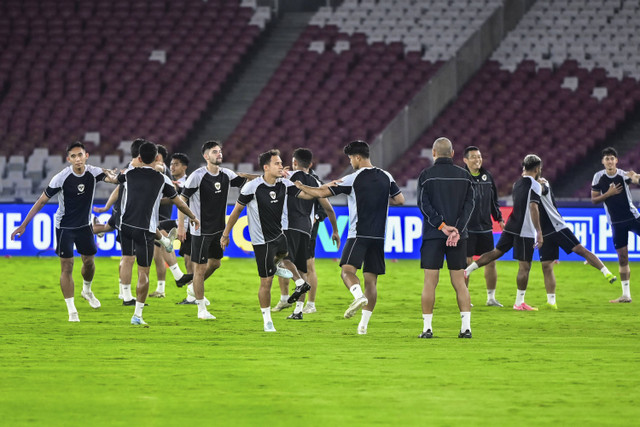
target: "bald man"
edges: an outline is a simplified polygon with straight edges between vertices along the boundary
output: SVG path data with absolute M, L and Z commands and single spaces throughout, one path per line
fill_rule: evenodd
M 466 241 L 468 236 L 467 227 L 474 208 L 474 195 L 472 178 L 468 171 L 453 164 L 454 151 L 450 140 L 443 137 L 434 142 L 432 152 L 435 161 L 434 165 L 422 171 L 418 181 L 418 204 L 424 217 L 423 226 L 423 239 L 421 249 L 421 266 L 424 270 L 424 286 L 422 294 L 423 331 L 418 338 L 433 338 L 432 320 L 435 297 L 435 289 L 439 280 L 439 271 L 443 266 L 445 257 L 452 284 L 456 292 L 462 323 L 459 338 L 471 338 L 470 315 L 470 297 L 465 283 L 464 270 L 466 266 Z

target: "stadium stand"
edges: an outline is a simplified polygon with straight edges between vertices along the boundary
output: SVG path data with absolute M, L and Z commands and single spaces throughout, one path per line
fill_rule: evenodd
M 330 165 L 323 170 L 340 174 L 349 164 L 341 150 L 346 140 L 359 138 L 371 141 L 427 82 L 443 62 L 451 58 L 459 48 L 502 2 L 494 0 L 453 2 L 441 0 L 414 1 L 400 0 L 386 2 L 346 0 L 338 8 L 324 7 L 320 8 L 276 72 L 227 141 L 226 159 L 233 162 L 253 162 L 258 153 L 269 147 L 278 147 L 287 155 L 296 146 L 311 146 L 317 158 Z
M 539 0 L 533 5 L 514 30 L 507 35 L 491 58 L 458 95 L 457 99 L 436 120 L 407 152 L 393 164 L 390 170 L 401 184 L 417 177 L 428 162 L 414 161 L 422 154 L 428 156 L 432 142 L 439 136 L 448 135 L 458 148 L 458 162 L 464 146 L 475 145 L 481 148 L 487 166 L 493 173 L 501 195 L 508 195 L 520 172 L 520 160 L 529 152 L 539 153 L 545 162 L 543 173 L 551 181 L 580 164 L 589 151 L 599 150 L 616 128 L 640 108 L 640 64 L 636 50 L 640 43 L 640 3 L 630 1 L 612 2 L 601 0 Z M 586 197 L 583 190 L 578 196 Z
M 100 1 L 74 0 L 47 1 L 31 0 L 7 0 L 0 3 L 0 156 L 11 168 L 31 153 L 25 173 L 34 179 L 34 190 L 40 191 L 42 178 L 48 182 L 49 175 L 36 179 L 36 170 L 59 164 L 58 160 L 34 152 L 34 147 L 47 147 L 51 155 L 60 155 L 70 141 L 87 139 L 94 154 L 105 155 L 115 153 L 122 141 L 142 136 L 172 148 L 183 140 L 201 114 L 220 92 L 223 85 L 259 37 L 270 17 L 270 8 L 256 7 L 256 1 L 200 0 L 177 1 L 147 0 L 133 2 L 125 0 Z M 2 176 L 2 195 L 9 195 L 24 178 L 17 175 L 22 171 L 11 169 L 11 176 Z M 114 158 L 101 158 L 101 162 L 114 163 Z M 22 194 L 28 185 L 20 183 Z

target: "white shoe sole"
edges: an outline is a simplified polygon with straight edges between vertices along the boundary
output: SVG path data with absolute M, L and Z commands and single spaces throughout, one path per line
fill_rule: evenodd
M 344 318 L 349 318 L 353 317 L 358 310 L 369 302 L 366 298 L 361 298 L 356 301 L 353 302 L 345 312 L 344 314 Z

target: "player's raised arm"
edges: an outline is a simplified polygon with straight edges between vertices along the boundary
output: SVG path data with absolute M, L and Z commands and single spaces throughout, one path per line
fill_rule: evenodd
M 193 212 L 190 209 L 182 198 L 181 196 L 177 196 L 171 199 L 178 209 L 181 212 L 187 216 L 192 224 L 196 230 L 200 228 L 200 223 Z
M 296 196 L 303 199 L 310 200 L 316 198 L 324 198 L 328 197 L 333 196 L 333 194 L 328 187 L 331 183 L 330 184 L 326 184 L 320 187 L 311 187 L 303 184 L 299 181 L 295 181 L 296 187 L 302 191 Z
M 46 204 L 50 199 L 44 192 L 34 204 L 21 224 L 11 235 L 11 240 L 15 240 L 15 238 L 23 235 L 27 225 L 28 225 L 35 216 Z
M 94 212 L 98 213 L 102 213 L 107 211 L 114 205 L 117 200 L 118 199 L 120 186 L 117 186 L 111 193 L 104 207 L 100 208 L 96 207 L 93 208 Z M 116 183 L 118 183 L 117 178 L 116 176 Z

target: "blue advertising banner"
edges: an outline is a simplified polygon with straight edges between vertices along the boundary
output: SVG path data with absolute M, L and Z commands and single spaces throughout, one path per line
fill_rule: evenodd
M 58 204 L 48 204 L 38 213 L 21 238 L 12 241 L 10 236 L 27 214 L 32 205 L 26 204 L 0 204 L 0 256 L 54 256 L 55 240 L 54 217 Z M 592 208 L 560 208 L 561 212 L 569 226 L 584 246 L 604 260 L 613 260 L 618 259 L 611 239 L 612 233 L 602 206 Z M 419 259 L 421 241 L 422 215 L 417 207 L 390 207 L 385 244 L 385 252 L 388 259 Z M 339 258 L 347 237 L 348 227 L 348 210 L 346 206 L 335 206 L 341 240 L 341 248 L 336 248 L 331 240 L 331 227 L 328 220 L 320 224 L 316 247 L 316 258 Z M 231 257 L 253 257 L 253 252 L 249 236 L 247 214 L 244 211 L 232 233 L 230 246 L 224 254 Z M 111 232 L 100 238 L 96 237 L 98 248 L 98 256 L 120 256 L 120 247 L 115 238 L 115 233 Z M 640 240 L 637 235 L 629 234 L 629 259 L 640 259 Z M 567 255 L 561 251 L 560 260 L 583 260 L 574 254 Z M 106 223 L 110 214 L 105 213 L 98 215 L 99 222 Z M 494 229 L 494 238 L 496 242 L 500 235 L 497 226 Z M 505 218 L 510 212 L 511 208 L 502 208 Z M 513 259 L 508 252 L 502 259 L 507 260 Z M 227 214 L 231 212 L 233 206 L 228 206 Z

